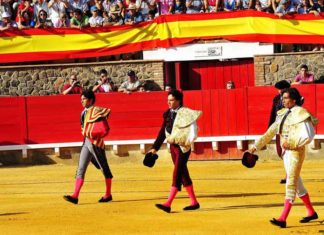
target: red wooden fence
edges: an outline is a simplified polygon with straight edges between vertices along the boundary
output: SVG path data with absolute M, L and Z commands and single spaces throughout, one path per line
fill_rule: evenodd
M 82 109 L 79 95 L 60 96 L 28 97 L 10 97 L 0 98 L 0 145 L 42 144 L 47 143 L 78 142 L 83 140 L 80 131 L 79 116 Z M 278 93 L 273 87 L 246 87 L 232 90 L 220 89 L 216 90 L 184 91 L 184 104 L 190 108 L 202 110 L 203 114 L 198 122 L 200 129 L 199 137 L 257 135 L 266 131 L 273 97 Z M 117 93 L 97 95 L 97 105 L 111 108 L 110 125 L 112 130 L 106 140 L 127 140 L 154 139 L 159 131 L 162 120 L 162 114 L 167 108 L 167 92 L 150 92 L 146 93 L 121 94 Z M 227 159 L 240 156 L 241 151 L 237 150 L 236 143 L 232 142 L 219 142 L 219 151 L 213 151 L 210 143 L 196 143 L 193 158 L 198 159 Z M 319 101 L 324 100 L 324 85 L 299 85 L 298 89 L 305 98 L 305 107 L 321 120 L 324 116 L 324 104 Z M 324 126 L 321 122 L 317 127 L 317 134 L 324 134 Z
M 181 87 L 185 90 L 203 90 L 218 89 L 222 89 L 226 88 L 227 81 L 232 80 L 234 83 L 236 88 L 241 88 L 249 86 L 254 86 L 254 66 L 253 59 L 244 59 L 237 61 L 230 61 L 222 62 L 218 61 L 188 62 L 182 62 L 181 71 L 179 71 L 183 74 L 182 78 L 186 78 Z

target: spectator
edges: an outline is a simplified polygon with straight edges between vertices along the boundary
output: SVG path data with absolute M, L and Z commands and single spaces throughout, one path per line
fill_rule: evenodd
M 186 0 L 186 6 L 187 10 L 186 13 L 189 14 L 200 13 L 204 12 L 204 4 L 205 6 L 204 1 L 206 0 Z
M 136 12 L 136 6 L 132 4 L 130 4 L 127 12 L 125 16 L 125 24 L 131 25 L 142 22 L 143 20 L 143 16 L 141 12 Z
M 82 14 L 86 15 L 89 9 L 87 3 L 87 1 L 85 0 L 69 0 L 69 5 L 67 11 L 69 13 L 70 17 L 73 17 L 73 13 L 75 9 L 79 9 L 84 13 Z
M 206 12 L 213 13 L 211 12 L 216 12 L 220 10 L 220 6 L 221 0 L 208 0 L 204 2 L 206 3 L 204 4 L 208 4 L 205 6 Z
M 123 11 L 125 6 L 123 5 L 123 1 L 119 0 L 104 0 L 103 4 L 102 2 L 103 8 L 104 9 L 102 10 L 107 11 L 109 17 L 110 13 L 109 15 L 111 8 L 112 10 L 112 6 L 117 6 L 117 9 L 119 9 L 121 15 L 123 15 Z
M 21 29 L 33 28 L 35 26 L 35 22 L 32 19 L 32 17 L 28 11 L 22 11 L 21 14 L 22 14 L 19 18 L 18 24 L 18 28 Z
M 157 7 L 157 5 L 156 0 L 136 0 L 136 6 L 137 12 L 141 12 L 142 18 L 143 16 L 143 21 L 147 21 L 146 20 L 148 17 L 149 11 L 152 10 L 156 13 L 158 12 Z
M 166 84 L 165 87 L 165 89 L 164 90 L 168 92 L 170 92 L 172 90 L 172 86 L 170 84 Z
M 280 16 L 278 17 L 283 17 L 285 15 L 289 12 L 289 8 L 291 3 L 291 0 L 281 0 L 278 6 L 275 11 L 275 15 Z
M 60 18 L 56 25 L 53 26 L 56 28 L 69 28 L 70 26 L 70 21 L 66 13 L 61 13 L 60 16 Z
M 309 73 L 308 72 L 308 66 L 304 64 L 300 67 L 300 71 L 299 74 L 295 77 L 294 82 L 297 83 L 302 84 L 313 83 L 314 81 L 314 75 Z
M 137 89 L 138 92 L 146 92 L 146 90 L 144 84 L 141 84 Z
M 7 12 L 3 12 L 1 16 L 2 16 L 2 21 L 0 21 L 0 31 L 3 31 L 13 29 L 18 27 L 17 23 L 16 22 L 11 20 L 11 15 Z
M 46 13 L 48 17 L 49 13 L 48 2 L 45 0 L 36 0 L 38 1 L 34 2 L 33 9 L 35 17 L 36 16 L 39 14 L 40 10 L 44 10 Z
M 158 4 L 159 6 L 160 15 L 167 15 L 172 14 L 172 13 L 174 9 L 174 0 L 159 0 Z
M 310 3 L 309 0 L 301 0 L 300 4 L 297 7 L 297 13 L 300 14 L 305 14 L 309 13 L 311 5 L 310 7 Z
M 239 4 L 240 4 L 240 9 L 245 10 L 249 9 L 253 9 L 254 8 L 253 4 L 254 0 L 241 0 Z
M 108 77 L 108 74 L 106 70 L 104 69 L 103 68 L 100 72 L 100 79 L 97 83 L 93 88 L 93 92 L 113 92 L 115 89 L 114 84 L 111 79 L 111 78 Z
M 175 0 L 174 10 L 174 14 L 184 14 L 186 10 L 186 7 L 184 3 L 183 4 L 183 0 Z
M 60 17 L 61 13 L 65 13 L 68 8 L 69 4 L 67 1 L 68 0 L 50 0 L 49 4 L 48 2 L 48 7 L 50 11 L 49 16 L 53 24 L 53 25 L 57 25 L 60 20 Z
M 136 76 L 134 71 L 133 70 L 129 70 L 127 74 L 128 76 L 128 80 L 121 84 L 121 85 L 118 90 L 120 92 L 131 93 L 129 92 L 137 91 L 137 89 L 141 84 L 141 83 Z
M 110 13 L 104 12 L 104 18 L 103 25 L 105 26 L 114 25 L 112 26 L 122 25 L 124 22 L 124 20 L 121 14 L 120 7 L 119 9 L 118 5 L 112 5 L 110 9 Z
M 2 15 L 5 11 L 6 12 L 11 16 L 13 16 L 13 11 L 12 7 L 11 0 L 0 0 L 0 22 L 2 19 Z
M 72 94 L 81 94 L 83 91 L 83 89 L 80 83 L 77 79 L 77 75 L 76 74 L 72 74 L 69 80 L 69 83 L 65 84 L 62 89 L 62 93 L 63 95 Z
M 239 6 L 240 2 L 239 0 L 224 0 L 224 11 L 232 11 L 236 10 Z
M 310 6 L 311 4 L 310 13 L 316 14 L 314 15 L 318 16 L 320 14 L 318 13 L 324 12 L 324 1 L 322 0 L 310 0 Z
M 155 17 L 156 13 L 155 15 L 155 11 L 151 10 L 150 10 L 148 14 L 148 19 L 147 17 L 146 21 L 153 21 Z
M 231 89 L 235 89 L 235 85 L 233 81 L 228 81 L 226 84 L 226 89 L 230 90 Z
M 70 22 L 70 27 L 72 28 L 76 28 L 81 29 L 89 26 L 89 18 L 85 15 L 83 13 L 80 9 L 75 9 L 74 12 L 74 14 Z
M 92 6 L 91 9 L 92 16 L 90 17 L 89 22 L 91 27 L 99 27 L 103 25 L 103 23 L 104 19 L 100 16 L 98 15 L 98 11 L 99 11 L 97 7 L 98 6 Z
M 24 12 L 28 12 L 28 17 L 32 19 L 34 15 L 34 11 L 32 6 L 31 5 L 31 0 L 22 0 L 18 7 L 17 12 L 16 21 L 17 23 L 21 22 L 23 25 L 24 19 L 23 14 Z
M 36 19 L 36 23 L 35 28 L 45 28 L 52 27 L 52 23 L 47 21 L 47 13 L 46 11 L 41 9 L 38 14 Z
M 257 11 L 272 13 L 274 12 L 272 8 L 272 4 L 271 0 L 256 0 L 256 2 L 255 7 Z

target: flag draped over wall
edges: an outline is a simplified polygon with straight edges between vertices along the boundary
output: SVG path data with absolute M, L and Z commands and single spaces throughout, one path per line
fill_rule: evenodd
M 74 29 L 32 29 L 0 32 L 0 63 L 20 62 L 29 61 L 93 57 L 124 53 L 163 47 L 167 48 L 187 43 L 199 39 L 215 39 L 219 38 L 236 41 L 255 42 L 324 44 L 324 15 L 316 16 L 311 14 L 287 16 L 283 19 L 271 14 L 253 11 L 238 11 L 231 12 L 173 15 L 161 16 L 150 22 L 146 22 L 133 26 L 117 26 L 96 28 Z

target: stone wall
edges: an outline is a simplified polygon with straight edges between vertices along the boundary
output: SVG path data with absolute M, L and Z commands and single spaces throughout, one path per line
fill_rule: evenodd
M 163 81 L 164 73 L 162 61 L 120 61 L 116 62 L 107 62 L 85 63 L 66 64 L 38 65 L 10 66 L 0 66 L 0 95 L 20 96 L 25 95 L 30 95 L 34 96 L 41 95 L 45 95 L 60 94 L 62 87 L 69 79 L 71 73 L 76 72 L 80 81 L 81 81 L 85 88 L 92 86 L 99 80 L 99 71 L 102 69 L 106 69 L 117 87 L 125 80 L 127 79 L 127 71 L 131 69 L 135 71 L 138 77 L 142 81 L 146 81 L 147 85 L 150 90 L 159 90 L 163 89 Z
M 255 80 L 255 85 L 258 86 L 270 85 L 274 85 L 277 81 L 285 79 L 293 81 L 295 76 L 298 74 L 299 69 L 302 64 L 306 64 L 308 67 L 310 72 L 314 74 L 316 79 L 318 79 L 322 76 L 324 76 L 324 52 L 295 52 L 293 53 L 283 53 L 272 55 L 261 55 L 255 56 L 254 60 Z

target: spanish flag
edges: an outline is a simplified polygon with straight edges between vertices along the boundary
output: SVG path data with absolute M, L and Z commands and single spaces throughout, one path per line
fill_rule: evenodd
M 135 26 L 126 25 L 95 28 L 75 29 L 31 29 L 0 32 L 0 63 L 7 63 L 44 60 L 52 60 L 74 58 L 96 57 L 145 50 L 162 47 L 166 48 L 181 45 L 199 39 L 225 39 L 233 41 L 256 42 L 313 44 L 324 44 L 324 15 L 316 16 L 312 14 L 286 16 L 282 19 L 272 14 L 248 10 L 243 11 L 196 14 L 169 15 L 157 17 L 154 21 L 141 23 Z

